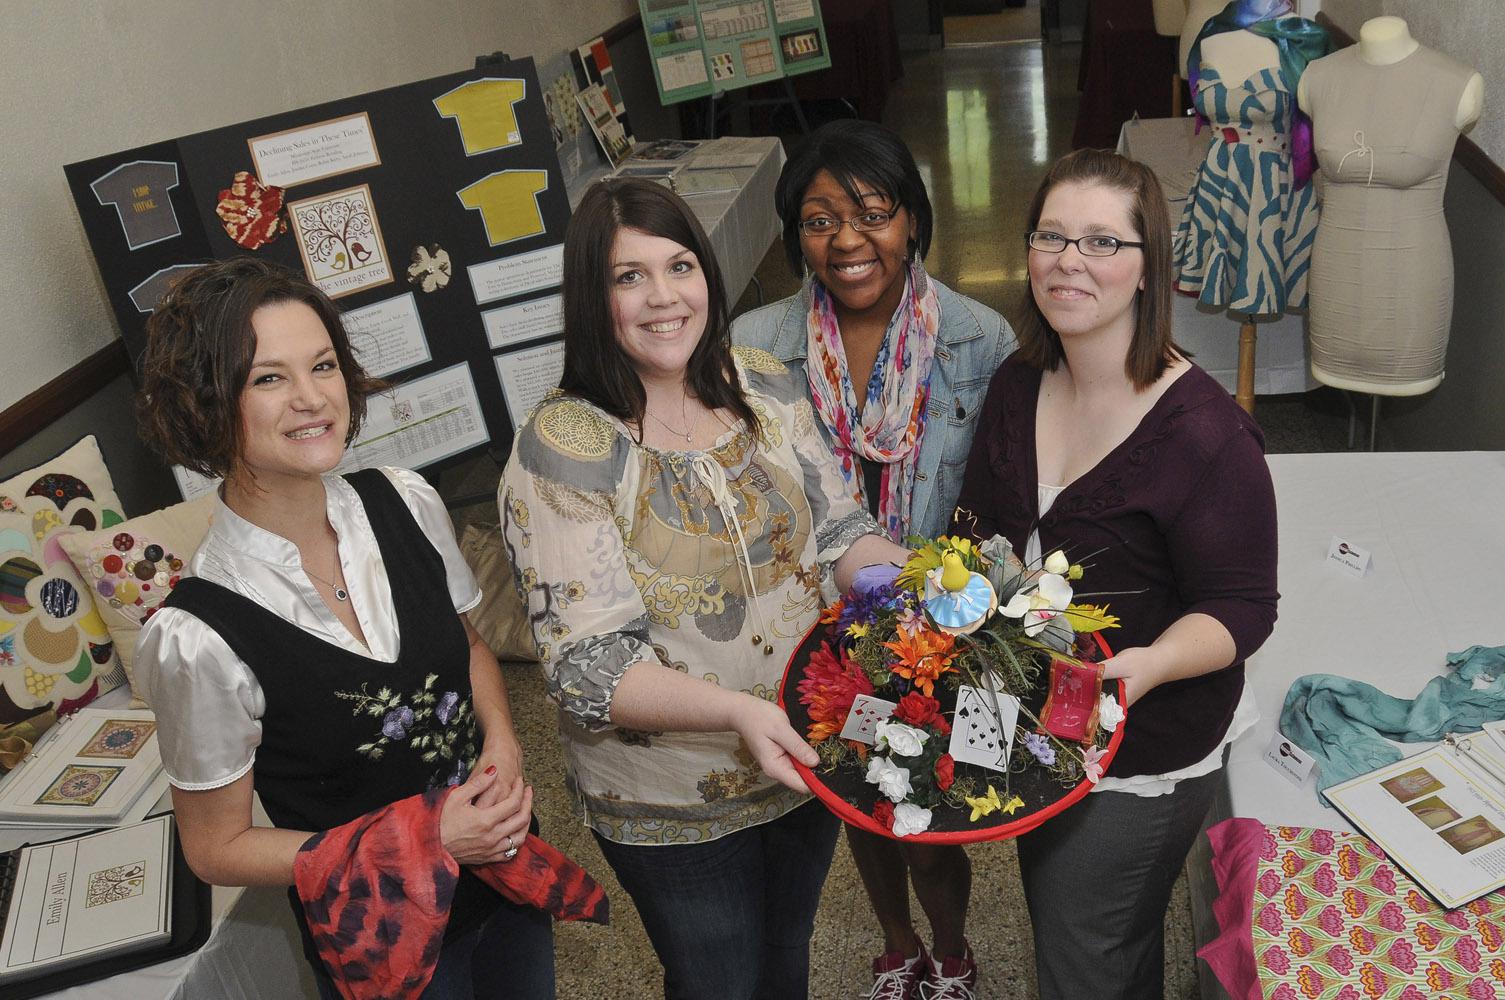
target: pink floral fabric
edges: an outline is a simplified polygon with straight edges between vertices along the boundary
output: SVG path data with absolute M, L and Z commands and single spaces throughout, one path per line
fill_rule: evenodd
M 1233 819 L 1209 831 L 1215 853 L 1214 871 L 1223 894 L 1215 911 L 1227 931 L 1228 892 L 1247 893 L 1255 982 L 1223 982 L 1233 996 L 1286 1000 L 1419 1000 L 1444 997 L 1459 1000 L 1505 999 L 1505 893 L 1493 894 L 1449 912 L 1425 895 L 1375 844 L 1362 836 L 1316 829 L 1266 826 L 1250 819 Z M 1216 941 L 1203 954 L 1220 974 L 1238 968 Z

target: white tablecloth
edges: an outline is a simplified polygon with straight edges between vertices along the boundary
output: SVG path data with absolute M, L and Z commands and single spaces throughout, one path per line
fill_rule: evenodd
M 1209 128 L 1196 135 L 1192 118 L 1132 119 L 1121 127 L 1118 152 L 1151 166 L 1166 193 L 1173 232 L 1185 204 L 1187 194 L 1212 138 Z M 1195 355 L 1195 361 L 1231 392 L 1236 391 L 1240 319 L 1224 311 L 1203 306 L 1195 299 L 1178 293 L 1173 296 L 1173 328 L 1176 341 Z M 1260 395 L 1304 392 L 1319 385 L 1310 375 L 1304 315 L 1289 314 L 1273 322 L 1258 322 L 1254 391 Z
M 774 189 L 786 158 L 781 141 L 777 137 L 736 138 L 735 143 L 758 144 L 764 147 L 762 158 L 756 167 L 726 169 L 743 183 L 736 191 L 689 195 L 685 199 L 704 228 L 716 254 L 726 288 L 728 310 L 734 306 L 752 279 L 761 260 L 781 230 L 774 208 Z M 577 205 L 590 183 L 608 174 L 609 170 L 603 166 L 575 177 L 566 177 L 572 209 Z M 714 149 L 717 139 L 704 142 L 697 152 Z
M 1341 814 L 1318 803 L 1313 779 L 1296 788 L 1261 759 L 1275 729 L 1286 692 L 1294 678 L 1307 673 L 1332 673 L 1360 679 L 1398 697 L 1413 697 L 1429 678 L 1444 671 L 1445 654 L 1475 645 L 1505 645 L 1505 534 L 1498 515 L 1505 492 L 1505 452 L 1275 455 L 1269 458 L 1279 511 L 1279 618 L 1272 636 L 1248 664 L 1248 679 L 1263 719 L 1232 747 L 1227 776 L 1233 814 L 1275 823 L 1351 830 Z M 1326 554 L 1334 535 L 1372 552 L 1372 568 L 1360 580 L 1327 563 Z

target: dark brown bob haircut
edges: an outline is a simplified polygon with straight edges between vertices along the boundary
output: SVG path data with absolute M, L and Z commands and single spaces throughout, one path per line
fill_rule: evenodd
M 147 321 L 141 387 L 135 403 L 140 437 L 167 460 L 207 476 L 226 477 L 233 471 L 242 448 L 240 401 L 255 356 L 256 339 L 251 316 L 264 305 L 301 301 L 318 315 L 330 337 L 348 395 L 350 418 L 346 444 L 357 435 L 365 414 L 367 396 L 390 387 L 385 381 L 370 377 L 354 356 L 337 307 L 319 288 L 286 267 L 248 256 L 206 264 L 175 282 Z
M 708 407 L 728 409 L 758 437 L 762 427 L 743 393 L 733 366 L 724 282 L 709 240 L 687 204 L 664 187 L 642 177 L 599 180 L 588 189 L 574 213 L 566 233 L 563 261 L 564 365 L 560 388 L 639 428 L 640 437 L 646 399 L 642 383 L 615 335 L 612 253 L 618 234 L 627 228 L 670 240 L 693 252 L 704 275 L 708 292 L 706 327 L 700 341 L 688 360 L 685 379 L 689 391 Z
M 1065 183 L 1101 185 L 1127 194 L 1131 199 L 1130 219 L 1143 244 L 1145 289 L 1137 293 L 1137 312 L 1134 334 L 1125 361 L 1125 373 L 1139 391 L 1153 384 L 1177 355 L 1191 356 L 1173 342 L 1172 311 L 1173 280 L 1170 224 L 1163 192 L 1151 168 L 1108 150 L 1081 149 L 1067 154 L 1052 165 L 1030 203 L 1026 233 L 1037 229 L 1046 198 L 1056 186 Z M 1016 329 L 1021 359 L 1042 370 L 1055 371 L 1064 356 L 1059 336 L 1050 326 L 1035 300 L 1034 290 L 1027 284 Z

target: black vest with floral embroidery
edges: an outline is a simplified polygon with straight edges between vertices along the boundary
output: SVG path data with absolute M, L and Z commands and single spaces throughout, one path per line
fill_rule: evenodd
M 213 582 L 191 577 L 181 581 L 163 604 L 189 612 L 218 633 L 255 675 L 265 697 L 261 742 L 256 752 L 253 781 L 268 816 L 280 828 L 316 831 L 337 827 L 390 803 L 439 785 L 463 781 L 481 748 L 471 701 L 468 641 L 450 598 L 443 561 L 386 475 L 371 468 L 345 476 L 361 500 L 386 569 L 398 624 L 399 654 L 394 664 L 374 660 L 318 639 L 251 600 Z M 444 940 L 459 936 L 495 909 L 499 896 L 462 867 Z M 308 960 L 319 962 L 295 888 L 288 892 Z
M 213 582 L 191 577 L 181 581 L 164 604 L 185 610 L 217 632 L 254 673 L 265 697 L 261 742 L 256 752 L 253 781 L 269 817 L 278 827 L 316 831 L 332 828 L 427 788 L 463 780 L 479 749 L 469 681 L 469 650 L 465 632 L 450 600 L 443 561 L 386 475 L 372 468 L 346 476 L 361 499 L 387 571 L 399 633 L 399 656 L 394 664 L 377 661 L 316 638 L 253 601 Z

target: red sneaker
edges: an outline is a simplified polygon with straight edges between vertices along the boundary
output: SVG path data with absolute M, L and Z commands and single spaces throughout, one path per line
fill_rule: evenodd
M 929 972 L 920 984 L 917 1000 L 976 1000 L 975 991 L 978 973 L 973 953 L 968 943 L 964 956 L 945 957 L 939 964 L 932 963 Z
M 870 991 L 864 996 L 863 1000 L 918 1000 L 920 983 L 935 970 L 924 944 L 920 941 L 918 954 L 906 957 L 902 952 L 889 952 L 873 960 L 874 982 Z

